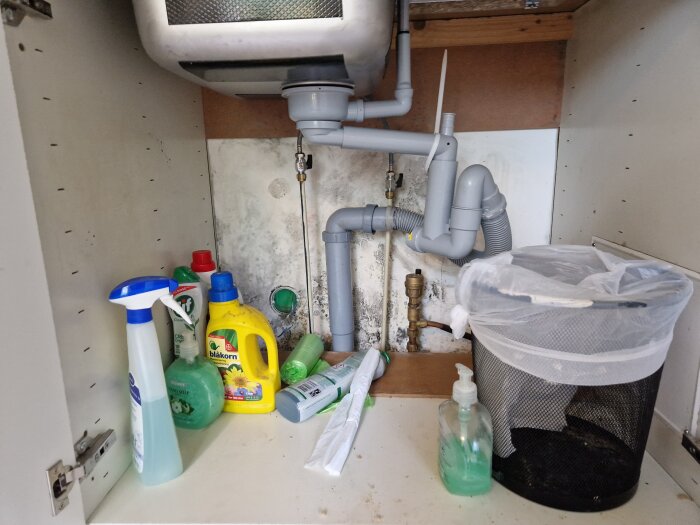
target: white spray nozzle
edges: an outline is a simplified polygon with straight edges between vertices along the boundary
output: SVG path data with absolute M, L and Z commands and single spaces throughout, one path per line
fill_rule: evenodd
M 456 363 L 456 367 L 458 371 L 459 379 L 453 383 L 453 398 L 460 406 L 465 407 L 470 406 L 477 401 L 477 388 L 471 379 L 473 375 L 473 371 L 461 363 Z
M 169 293 L 160 297 L 159 296 L 160 301 L 169 308 L 176 312 L 187 324 L 191 325 L 193 324 L 190 318 L 184 310 L 176 300 Z
M 180 315 L 188 324 L 192 324 L 191 320 L 184 310 L 169 294 L 177 288 L 177 281 L 161 276 L 145 276 L 128 280 L 116 286 L 109 295 L 109 301 L 127 307 L 127 323 L 140 323 L 149 322 L 153 319 L 150 310 L 155 301 L 159 300 Z

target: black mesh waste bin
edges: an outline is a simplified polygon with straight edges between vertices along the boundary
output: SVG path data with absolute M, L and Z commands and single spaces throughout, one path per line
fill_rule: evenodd
M 548 506 L 575 511 L 597 511 L 613 508 L 629 500 L 636 490 L 664 361 L 675 323 L 693 291 L 689 280 L 668 265 L 649 261 L 627 261 L 584 246 L 545 246 L 520 249 L 472 264 L 461 272 L 457 295 L 460 305 L 453 314 L 453 321 L 461 316 L 472 326 L 474 368 L 480 401 L 492 414 L 494 437 L 493 477 L 503 485 L 526 498 Z

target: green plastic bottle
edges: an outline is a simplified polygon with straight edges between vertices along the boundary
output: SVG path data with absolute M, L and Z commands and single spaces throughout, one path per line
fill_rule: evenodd
M 442 480 L 449 492 L 459 495 L 476 495 L 488 492 L 492 486 L 491 473 L 493 439 L 491 418 L 486 408 L 478 402 L 476 385 L 471 381 L 472 371 L 460 363 L 456 363 L 460 379 L 453 385 L 453 399 L 443 402 L 439 408 L 440 443 L 439 454 L 439 469 Z
M 174 361 L 166 371 L 165 376 L 170 405 L 175 425 L 182 428 L 197 429 L 205 428 L 210 424 L 221 414 L 224 404 L 224 388 L 221 376 L 216 366 L 207 359 L 199 355 L 197 343 L 194 339 L 192 332 L 183 332 L 183 339 L 180 345 L 180 357 Z

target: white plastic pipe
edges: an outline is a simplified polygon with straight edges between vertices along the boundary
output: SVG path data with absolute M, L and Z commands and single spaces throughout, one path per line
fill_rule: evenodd
M 445 49 L 443 56 L 441 70 L 437 103 L 435 119 L 434 133 L 440 133 L 440 121 L 442 113 L 443 102 L 447 63 L 447 49 Z

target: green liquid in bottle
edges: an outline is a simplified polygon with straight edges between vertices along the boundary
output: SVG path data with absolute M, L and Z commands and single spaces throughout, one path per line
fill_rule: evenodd
M 469 441 L 464 443 L 454 435 L 448 438 L 441 437 L 440 442 L 439 469 L 442 480 L 449 492 L 459 495 L 476 495 L 488 492 L 491 487 L 491 461 L 484 451 L 479 450 L 478 441 L 471 442 L 471 451 L 469 447 Z
M 197 356 L 189 361 L 184 358 L 180 358 L 174 361 L 165 374 L 170 406 L 175 425 L 181 428 L 199 429 L 207 427 L 221 414 L 224 403 L 224 390 L 221 376 L 216 366 L 207 359 Z

